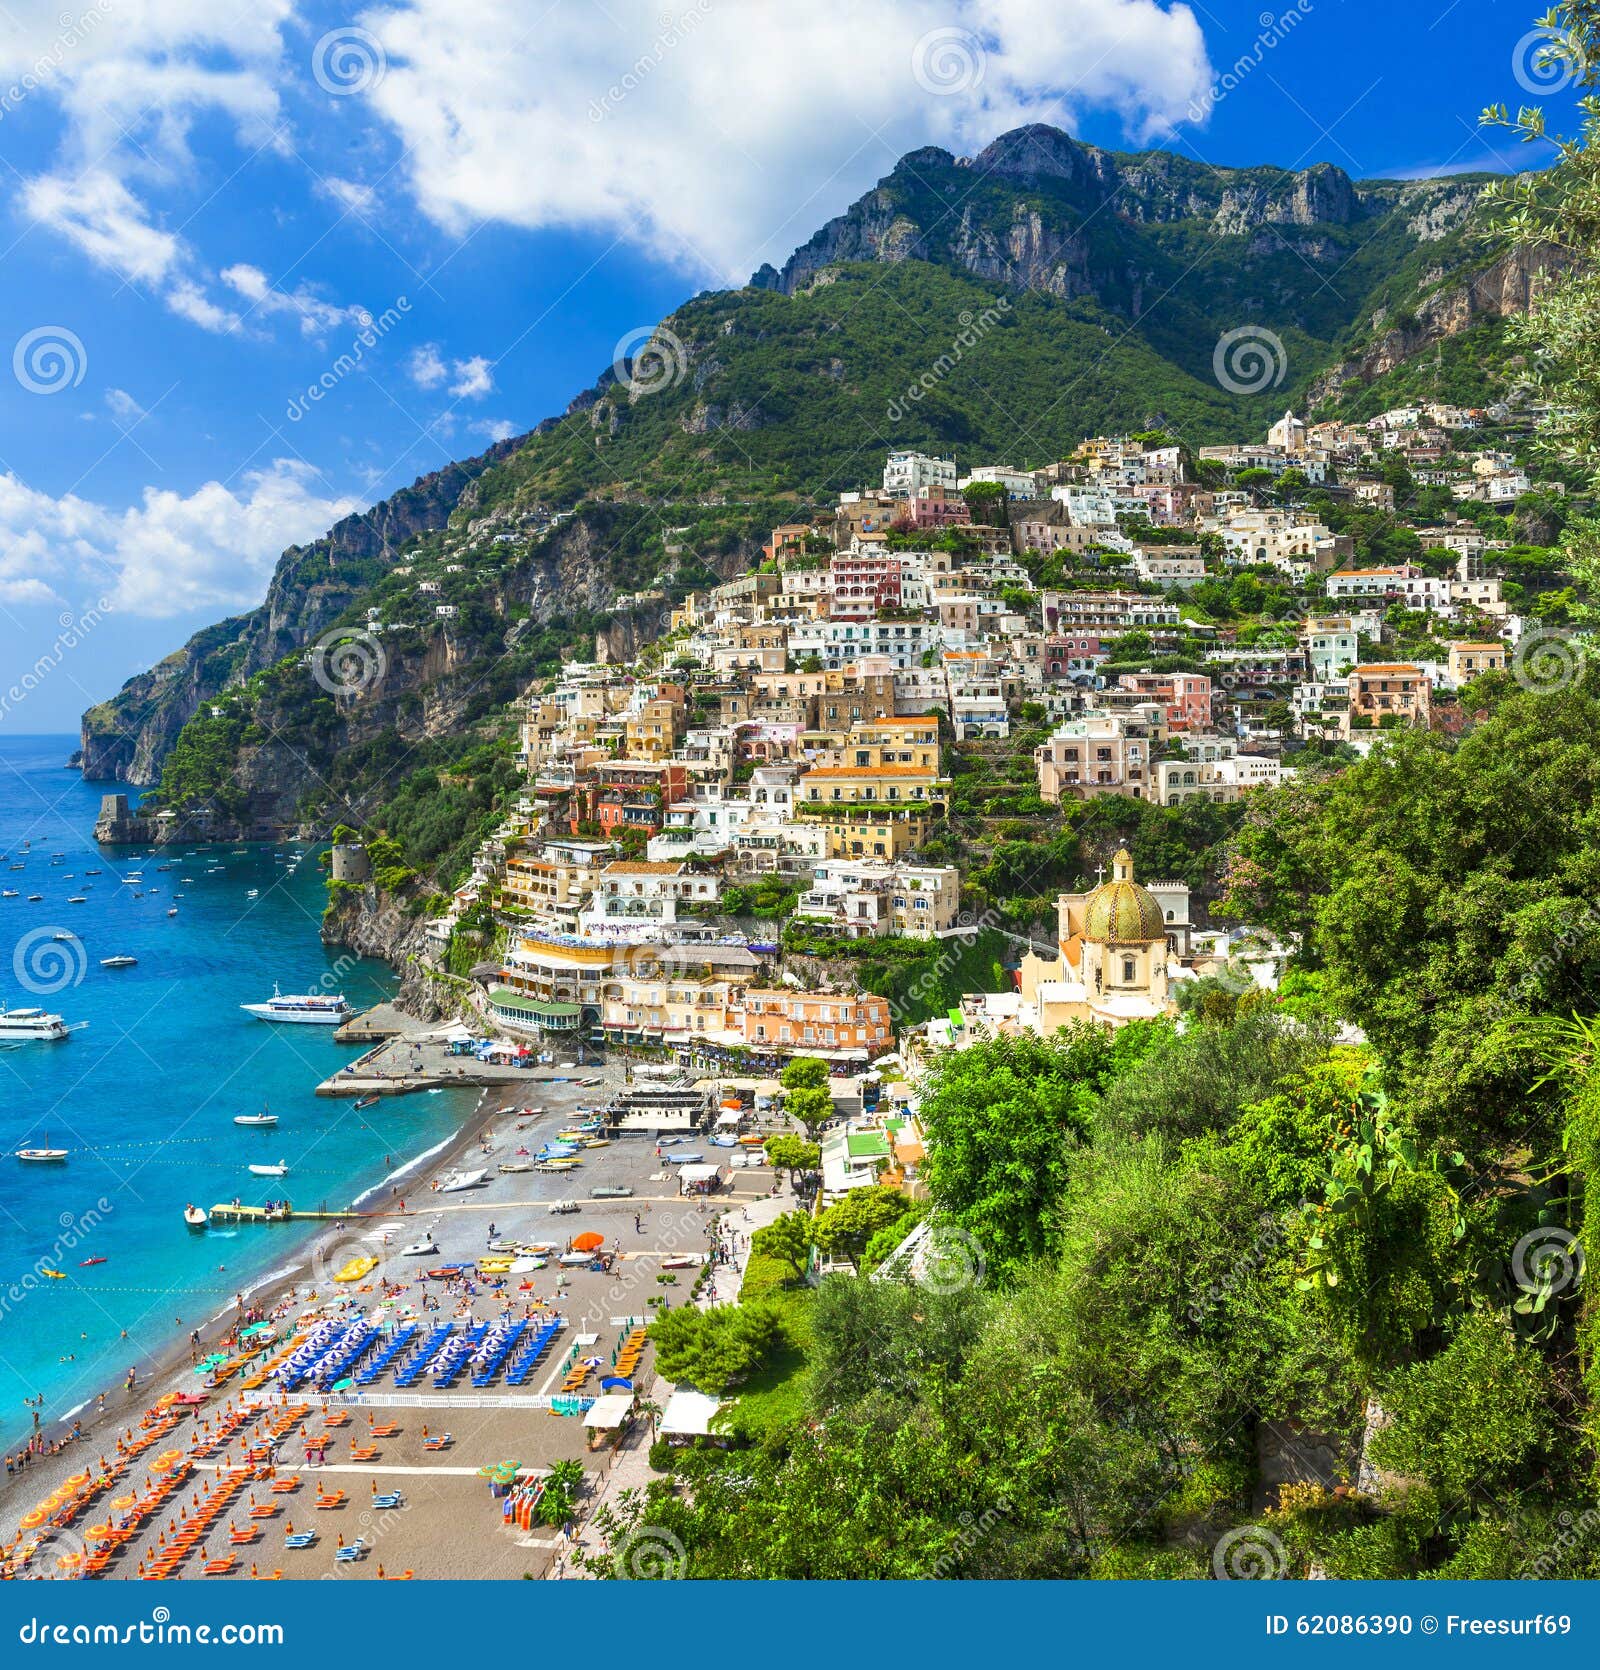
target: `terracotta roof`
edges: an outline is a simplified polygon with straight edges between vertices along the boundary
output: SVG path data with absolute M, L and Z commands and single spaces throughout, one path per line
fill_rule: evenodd
M 1356 668 L 1350 676 L 1365 676 L 1374 674 L 1389 675 L 1409 675 L 1417 677 L 1422 676 L 1419 668 L 1409 664 L 1367 664 Z
M 682 868 L 681 863 L 665 861 L 615 861 L 604 866 L 602 874 L 631 875 L 671 875 L 679 873 Z

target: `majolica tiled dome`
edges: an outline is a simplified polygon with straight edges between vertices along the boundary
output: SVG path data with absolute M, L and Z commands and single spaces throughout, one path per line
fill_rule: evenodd
M 1133 881 L 1131 855 L 1124 848 L 1116 854 L 1113 863 L 1113 879 L 1099 886 L 1090 894 L 1085 907 L 1083 937 L 1097 942 L 1124 944 L 1157 942 L 1165 939 L 1165 923 L 1161 908 L 1153 895 Z

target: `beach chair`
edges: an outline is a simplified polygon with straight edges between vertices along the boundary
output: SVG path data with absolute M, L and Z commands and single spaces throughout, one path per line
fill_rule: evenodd
M 377 1444 L 369 1444 L 365 1445 L 351 1445 L 350 1456 L 352 1460 L 364 1462 L 377 1459 L 380 1453 Z
M 251 1525 L 238 1529 L 231 1529 L 229 1534 L 230 1546 L 246 1546 L 256 1541 L 260 1533 L 258 1526 Z
M 380 1580 L 410 1580 L 414 1578 L 414 1571 L 409 1568 L 400 1573 L 394 1574 L 385 1573 L 380 1564 L 377 1575 Z
M 374 1425 L 370 1428 L 370 1436 L 374 1438 L 385 1438 L 397 1436 L 401 1433 L 401 1428 L 393 1422 L 386 1422 Z
M 291 1494 L 299 1488 L 300 1480 L 297 1475 L 288 1475 L 271 1481 L 270 1489 L 276 1494 Z
M 352 1543 L 340 1545 L 335 1552 L 336 1563 L 348 1563 L 357 1561 L 363 1557 L 367 1550 L 366 1542 L 361 1538 L 357 1538 Z
M 443 1451 L 453 1443 L 453 1435 L 449 1433 L 444 1433 L 425 1439 L 422 1443 L 422 1449 L 427 1452 L 436 1453 Z
M 249 1510 L 251 1518 L 261 1520 L 274 1518 L 280 1510 L 280 1504 L 273 1502 L 252 1504 Z
M 303 1532 L 293 1533 L 285 1538 L 285 1548 L 298 1550 L 308 1548 L 314 1545 L 317 1540 L 317 1533 L 311 1529 Z
M 235 1568 L 238 1562 L 231 1556 L 207 1561 L 203 1568 L 203 1574 L 207 1576 L 222 1576 L 229 1575 Z
M 372 1508 L 381 1510 L 402 1508 L 404 1504 L 403 1493 L 397 1490 L 390 1492 L 384 1493 L 373 1496 L 371 1503 Z
M 340 1408 L 324 1416 L 324 1425 L 330 1429 L 340 1428 L 347 1424 L 350 1418 L 349 1410 Z
M 314 1500 L 314 1507 L 319 1510 L 342 1508 L 346 1500 L 346 1493 L 342 1490 L 336 1490 L 325 1493 L 319 1490 Z

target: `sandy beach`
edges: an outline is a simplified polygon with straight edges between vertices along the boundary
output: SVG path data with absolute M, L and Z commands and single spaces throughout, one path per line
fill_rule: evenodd
M 554 1083 L 550 1072 L 518 1073 L 514 1083 L 491 1088 L 454 1137 L 418 1169 L 403 1168 L 362 1203 L 362 1215 L 315 1227 L 283 1226 L 288 1276 L 246 1295 L 247 1316 L 257 1311 L 280 1335 L 264 1361 L 310 1327 L 308 1312 L 348 1326 L 363 1316 L 420 1330 L 404 1353 L 352 1402 L 307 1383 L 293 1393 L 241 1390 L 242 1371 L 152 1448 L 183 1452 L 183 1481 L 124 1543 L 101 1575 L 131 1579 L 151 1568 L 278 1423 L 289 1423 L 274 1453 L 276 1478 L 298 1477 L 296 1489 L 272 1490 L 265 1449 L 171 1575 L 200 1577 L 209 1561 L 234 1560 L 230 1576 L 338 1577 L 542 1577 L 567 1546 L 554 1528 L 508 1526 L 479 1469 L 512 1461 L 531 1480 L 559 1460 L 582 1460 L 587 1474 L 575 1517 L 582 1522 L 615 1464 L 642 1471 L 649 1424 L 641 1419 L 621 1451 L 589 1452 L 580 1416 L 550 1412 L 575 1359 L 590 1398 L 656 1295 L 685 1304 L 723 1212 L 770 1198 L 774 1174 L 764 1166 L 733 1170 L 721 1192 L 703 1200 L 680 1197 L 676 1172 L 647 1137 L 628 1135 L 580 1152 L 581 1166 L 563 1173 L 514 1171 L 586 1109 L 601 1109 L 624 1080 L 621 1066 L 576 1070 L 596 1084 Z M 116 1446 L 161 1399 L 200 1386 L 182 1333 L 155 1353 L 131 1394 L 119 1386 L 98 1418 L 93 1403 L 80 1413 L 84 1436 L 52 1456 L 36 1456 L 0 1493 L 0 1529 L 13 1549 L 21 1516 L 71 1479 L 118 1461 Z M 524 1324 L 523 1341 L 552 1321 L 561 1323 L 522 1386 L 512 1387 L 503 1371 L 482 1391 L 464 1374 L 451 1390 L 436 1390 L 431 1372 L 403 1390 L 394 1373 L 430 1330 L 449 1320 L 457 1332 L 502 1321 Z M 107 1506 L 153 1488 L 148 1456 L 142 1454 L 30 1567 L 28 1575 L 72 1576 L 76 1568 L 46 1569 L 84 1549 L 82 1531 L 127 1516 Z M 551 1244 L 549 1263 L 489 1286 L 482 1278 L 448 1283 L 425 1272 L 482 1258 L 491 1239 L 505 1246 Z M 601 1236 L 607 1269 L 562 1267 L 555 1258 L 579 1233 Z M 486 1169 L 484 1185 L 466 1192 L 438 1192 L 437 1182 L 455 1170 Z M 358 1284 L 337 1284 L 330 1277 L 355 1256 L 379 1260 Z M 205 1453 L 225 1410 L 241 1422 L 230 1442 Z M 654 1375 L 647 1347 L 631 1379 L 642 1399 Z M 235 1313 L 203 1331 L 202 1351 L 214 1351 Z M 286 1549 L 289 1526 L 318 1533 L 310 1548 Z M 360 1538 L 367 1551 L 354 1562 L 335 1561 L 335 1548 Z M 678 1148 L 726 1160 L 698 1136 Z M 438 1252 L 406 1257 L 399 1249 L 425 1239 Z M 594 1199 L 594 1188 L 631 1188 L 626 1198 Z M 576 1213 L 551 1213 L 552 1201 L 579 1202 Z M 45 1421 L 43 1435 L 60 1438 L 64 1428 Z M 664 1272 L 663 1259 L 697 1262 Z M 398 1491 L 397 1506 L 373 1505 Z

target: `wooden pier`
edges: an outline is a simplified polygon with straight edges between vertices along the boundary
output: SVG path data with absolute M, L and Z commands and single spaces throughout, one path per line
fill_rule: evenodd
M 304 1211 L 293 1209 L 289 1206 L 275 1207 L 269 1212 L 265 1207 L 252 1205 L 216 1204 L 210 1210 L 211 1221 L 254 1224 L 341 1220 L 353 1217 L 362 1218 L 374 1215 L 356 1209 Z

